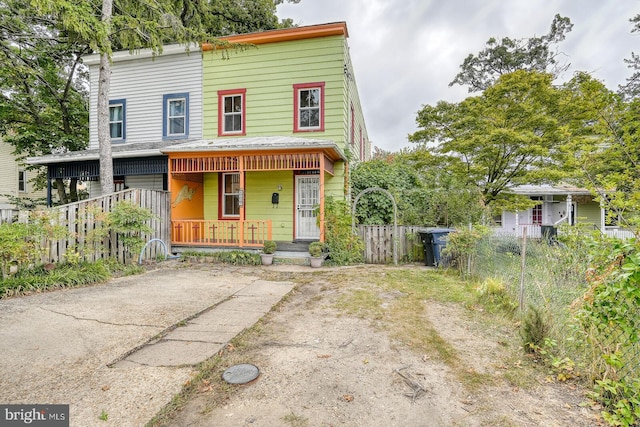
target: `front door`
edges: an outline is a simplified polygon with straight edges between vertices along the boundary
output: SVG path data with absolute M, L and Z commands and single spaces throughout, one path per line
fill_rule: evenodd
M 320 193 L 320 183 L 319 176 L 315 175 L 304 175 L 296 177 L 296 239 L 312 240 L 320 238 L 320 230 L 317 224 L 316 216 L 314 210 L 320 202 L 319 191 Z

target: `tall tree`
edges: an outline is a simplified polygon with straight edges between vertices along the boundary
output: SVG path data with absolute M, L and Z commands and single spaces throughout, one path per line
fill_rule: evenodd
M 224 27 L 219 25 L 209 28 L 217 1 L 207 2 L 196 0 L 88 0 L 84 1 L 70 0 L 32 0 L 40 15 L 50 17 L 57 21 L 63 29 L 91 47 L 93 51 L 100 54 L 100 63 L 98 97 L 98 135 L 100 158 L 101 191 L 104 195 L 113 192 L 113 170 L 108 122 L 109 118 L 108 101 L 110 81 L 110 65 L 111 57 L 113 49 L 123 49 L 134 50 L 148 47 L 157 53 L 161 53 L 163 44 L 169 42 L 187 45 L 196 42 L 208 42 L 222 44 L 211 31 Z M 227 0 L 240 9 L 247 10 L 251 2 L 243 0 Z M 263 1 L 265 5 L 280 3 L 282 0 Z M 240 23 L 235 22 L 240 30 Z
M 449 85 L 459 84 L 468 86 L 470 93 L 485 90 L 497 81 L 500 76 L 518 70 L 534 71 L 556 75 L 568 69 L 569 65 L 558 61 L 559 54 L 556 45 L 565 39 L 567 33 L 571 32 L 573 25 L 568 18 L 556 14 L 548 34 L 542 36 L 522 39 L 513 39 L 506 37 L 500 39 L 490 38 L 486 44 L 486 48 L 476 55 L 470 54 L 460 66 L 461 70 Z
M 46 16 L 37 16 L 26 0 L 6 0 L 0 3 L 0 89 L 0 131 L 6 141 L 14 146 L 17 157 L 37 156 L 68 150 L 80 150 L 86 147 L 88 136 L 88 117 L 86 85 L 86 78 L 80 65 L 80 57 L 89 51 L 89 46 L 61 29 L 58 23 Z M 58 179 L 55 184 L 61 204 L 77 200 L 76 180 L 71 180 L 68 195 L 62 180 Z M 45 177 L 40 174 L 38 182 L 44 187 Z
M 629 68 L 633 70 L 632 75 L 627 80 L 626 84 L 620 86 L 619 91 L 621 94 L 627 98 L 636 98 L 640 93 L 640 56 L 634 52 L 631 53 L 631 58 L 625 60 Z M 640 33 L 640 14 L 639 14 L 629 20 L 633 25 L 631 32 L 634 33 Z
M 418 112 L 417 121 L 420 130 L 410 136 L 410 141 L 421 144 L 439 158 L 458 182 L 477 189 L 485 206 L 498 205 L 512 210 L 514 202 L 521 203 L 522 199 L 509 194 L 506 190 L 515 185 L 553 182 L 564 175 L 562 145 L 568 135 L 568 130 L 562 122 L 562 91 L 552 85 L 552 75 L 520 70 L 500 77 L 497 82 L 478 96 L 468 98 L 459 103 L 440 102 L 435 106 L 426 105 Z

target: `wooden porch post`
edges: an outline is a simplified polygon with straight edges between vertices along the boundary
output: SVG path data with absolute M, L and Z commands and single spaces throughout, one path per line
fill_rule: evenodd
M 324 231 L 325 213 L 325 173 L 324 175 L 325 167 L 325 159 L 324 154 L 320 153 L 320 173 L 319 182 L 320 186 L 319 191 L 319 203 L 320 207 L 319 211 L 320 239 L 321 243 L 325 241 Z
M 566 198 L 566 205 L 567 223 L 571 226 L 575 225 L 574 224 L 575 219 L 574 218 L 573 219 L 571 214 L 572 210 L 572 195 L 568 194 Z

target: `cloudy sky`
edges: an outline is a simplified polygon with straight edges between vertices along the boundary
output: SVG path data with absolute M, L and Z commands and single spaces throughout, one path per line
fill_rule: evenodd
M 614 90 L 632 73 L 623 61 L 634 52 L 640 53 L 640 34 L 631 34 L 632 25 L 628 20 L 640 12 L 640 0 L 360 0 L 302 0 L 298 5 L 285 4 L 278 7 L 278 17 L 292 18 L 297 25 L 309 25 L 341 21 L 347 22 L 351 55 L 370 139 L 374 145 L 389 151 L 396 151 L 408 145 L 407 135 L 417 130 L 415 123 L 416 113 L 425 104 L 433 105 L 440 100 L 455 102 L 469 96 L 467 89 L 458 85 L 449 87 L 465 57 L 480 51 L 490 37 L 524 38 L 546 34 L 556 13 L 571 19 L 574 27 L 560 47 L 571 66 L 563 78 L 570 78 L 574 71 L 587 71 Z

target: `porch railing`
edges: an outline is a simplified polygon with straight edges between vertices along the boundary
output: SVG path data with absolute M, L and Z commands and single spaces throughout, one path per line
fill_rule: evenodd
M 542 236 L 541 226 L 538 224 L 519 224 L 515 230 L 502 228 L 494 228 L 494 234 L 499 236 L 503 235 L 506 236 L 510 236 L 523 237 L 524 233 L 524 229 L 526 226 L 526 233 L 528 238 L 541 238 Z
M 272 239 L 272 224 L 271 220 L 228 221 L 212 220 L 174 220 L 171 222 L 172 238 L 172 245 L 178 245 L 244 247 L 259 247 L 263 246 L 264 242 Z

